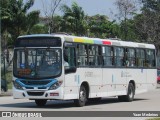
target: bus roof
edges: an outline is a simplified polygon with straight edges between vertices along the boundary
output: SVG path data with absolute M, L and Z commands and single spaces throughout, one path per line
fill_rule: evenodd
M 69 35 L 59 34 L 34 34 L 32 35 L 27 35 L 17 37 L 19 38 L 23 38 L 38 37 L 59 37 L 64 38 L 64 41 L 72 42 L 81 43 L 95 44 L 104 45 L 108 45 L 127 47 L 145 48 L 155 49 L 155 46 L 152 44 L 140 43 L 136 42 L 124 41 L 119 40 L 107 39 L 94 38 L 84 37 L 73 36 Z

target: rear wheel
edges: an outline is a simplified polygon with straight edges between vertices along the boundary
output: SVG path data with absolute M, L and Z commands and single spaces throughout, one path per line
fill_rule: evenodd
M 47 102 L 47 100 L 43 99 L 36 99 L 35 102 L 37 106 L 45 106 Z
M 119 96 L 118 97 L 119 101 L 124 102 L 122 101 L 129 102 L 133 101 L 135 93 L 135 89 L 132 83 L 129 83 L 127 95 Z
M 82 85 L 80 88 L 79 95 L 79 99 L 74 100 L 74 101 L 76 105 L 76 106 L 80 107 L 85 106 L 87 99 L 87 93 L 86 88 Z

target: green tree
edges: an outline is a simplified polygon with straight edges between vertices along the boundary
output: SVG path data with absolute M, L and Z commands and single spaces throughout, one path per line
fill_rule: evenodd
M 33 26 L 29 32 L 31 34 L 44 34 L 48 33 L 48 31 L 47 27 L 43 24 L 37 24 Z
M 57 32 L 57 28 L 56 30 L 57 25 L 54 23 L 58 22 L 56 20 L 58 19 L 53 19 L 58 17 L 56 15 L 55 17 L 55 12 L 56 10 L 59 6 L 62 0 L 51 0 L 47 1 L 45 0 L 41 0 L 43 6 L 43 10 L 45 17 L 47 21 L 46 20 L 46 24 L 48 28 L 48 32 L 51 33 Z
M 111 38 L 119 36 L 119 26 L 114 22 L 116 21 L 109 21 L 109 18 L 107 16 L 103 15 L 100 15 L 98 14 L 94 16 L 87 16 L 87 18 L 88 28 L 90 32 L 90 36 L 92 37 L 107 38 Z
M 143 28 L 147 36 L 146 42 L 150 43 L 154 43 L 157 47 L 160 47 L 160 0 L 144 0 L 142 1 L 143 5 L 142 11 L 143 19 L 143 23 L 145 23 L 141 25 L 143 25 Z
M 63 31 L 64 33 L 63 28 L 63 20 L 62 16 L 59 16 L 57 15 L 52 18 L 54 19 L 53 26 L 55 27 L 52 28 L 55 33 L 58 32 L 62 32 Z
M 120 20 L 122 20 L 122 23 L 121 28 L 123 29 L 124 33 L 124 40 L 127 40 L 128 36 L 128 23 L 127 25 L 128 21 L 127 20 L 131 17 L 136 10 L 135 4 L 133 0 L 116 0 L 115 4 L 117 7 L 119 11 L 118 17 L 119 15 Z
M 39 17 L 39 11 L 35 11 L 29 12 L 28 11 L 33 5 L 34 4 L 34 0 L 28 0 L 25 4 L 23 0 L 4 0 L 3 2 L 2 0 L 1 11 L 1 16 L 0 21 L 1 19 L 2 33 L 2 40 L 6 41 L 4 35 L 4 33 L 11 35 L 11 40 L 13 41 L 8 43 L 14 44 L 13 43 L 14 41 L 19 35 L 24 34 L 28 34 L 30 30 L 34 25 L 38 23 Z M 6 46 L 6 45 L 7 44 L 3 45 Z M 6 43 L 8 42 L 4 42 Z
M 78 6 L 79 5 L 75 2 L 73 2 L 71 8 L 70 7 L 66 5 L 62 5 L 61 8 L 62 12 L 64 13 L 63 18 L 63 22 L 64 22 L 63 26 L 65 31 L 69 32 L 74 33 L 77 35 L 84 35 L 86 31 L 85 24 L 86 24 L 84 19 L 85 17 L 84 10 L 83 12 L 82 7 Z

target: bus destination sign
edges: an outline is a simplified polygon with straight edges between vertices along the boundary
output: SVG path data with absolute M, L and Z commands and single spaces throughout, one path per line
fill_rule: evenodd
M 19 38 L 16 40 L 15 47 L 60 47 L 61 45 L 61 39 L 58 37 L 26 37 L 22 38 Z

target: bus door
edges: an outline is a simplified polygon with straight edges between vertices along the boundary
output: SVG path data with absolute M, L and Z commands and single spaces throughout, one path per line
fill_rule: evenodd
M 64 68 L 64 91 L 65 95 L 74 94 L 76 95 L 78 92 L 78 85 L 76 81 L 75 80 L 77 67 L 76 69 L 76 57 L 75 46 L 74 48 L 73 43 L 65 43 L 63 54 L 64 62 L 63 60 Z

